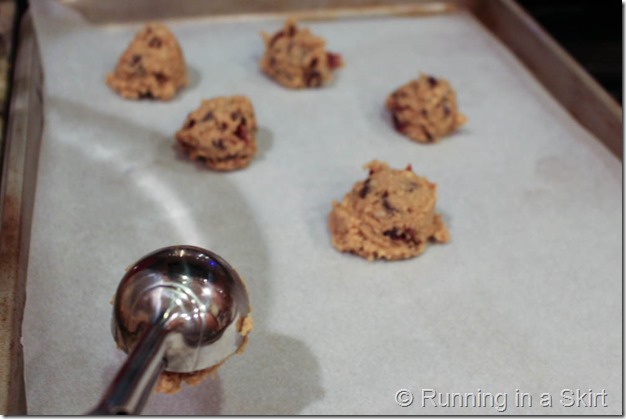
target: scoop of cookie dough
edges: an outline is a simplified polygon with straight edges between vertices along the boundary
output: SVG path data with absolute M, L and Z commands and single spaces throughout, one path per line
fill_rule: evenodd
M 255 132 L 257 128 L 252 102 L 246 96 L 233 96 L 231 97 L 219 97 L 202 101 L 201 106 L 188 115 L 183 126 L 176 134 L 176 140 L 183 151 L 190 159 L 204 162 L 208 168 L 215 170 L 226 171 L 238 169 L 245 167 L 250 163 L 257 150 Z
M 435 213 L 436 194 L 436 185 L 425 178 L 416 175 L 412 170 L 410 165 L 404 170 L 391 169 L 386 163 L 375 160 L 363 166 L 370 170 L 367 179 L 357 182 L 340 203 L 334 202 L 328 221 L 333 245 L 340 251 L 354 253 L 369 260 L 380 259 L 395 260 L 411 258 L 424 252 L 429 241 L 446 243 L 449 239 L 449 233 L 440 216 Z
M 387 109 L 391 112 L 395 129 L 415 141 L 425 143 L 436 142 L 442 137 L 454 131 L 465 123 L 467 119 L 457 109 L 456 95 L 448 81 L 424 74 L 420 74 L 419 78 L 411 81 L 395 90 L 387 99 L 386 104 Z
M 120 58 L 113 72 L 108 74 L 106 81 L 109 86 L 124 98 L 132 99 L 151 98 L 155 99 L 168 100 L 172 98 L 178 90 L 187 84 L 186 66 L 181 48 L 173 34 L 163 23 L 149 23 L 140 30 Z
M 263 72 L 278 83 L 289 88 L 312 88 L 321 86 L 332 79 L 332 72 L 344 64 L 340 55 L 326 51 L 324 39 L 314 35 L 306 28 L 298 28 L 294 20 L 287 20 L 284 25 L 283 29 L 270 36 L 265 33 L 261 33 L 266 47 L 265 53 L 260 62 L 260 67 Z

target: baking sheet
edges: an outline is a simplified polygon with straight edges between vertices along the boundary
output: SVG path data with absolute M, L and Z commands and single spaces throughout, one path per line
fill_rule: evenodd
M 23 335 L 28 410 L 34 414 L 81 414 L 94 405 L 123 361 L 110 336 L 111 297 L 126 266 L 157 247 L 180 243 L 204 246 L 223 256 L 247 279 L 256 326 L 245 354 L 228 361 L 214 380 L 172 396 L 153 395 L 144 412 L 148 414 L 496 414 L 495 407 L 442 407 L 421 399 L 421 391 L 507 394 L 506 414 L 620 414 L 622 402 L 621 373 L 621 163 L 559 107 L 521 64 L 468 13 L 418 17 L 381 17 L 306 23 L 328 41 L 329 49 L 342 53 L 347 64 L 330 87 L 311 91 L 287 91 L 264 77 L 256 68 L 263 48 L 258 32 L 277 30 L 279 19 L 181 20 L 167 21 L 181 43 L 191 74 L 191 85 L 169 103 L 125 101 L 112 92 L 102 81 L 140 25 L 94 25 L 70 8 L 48 0 L 31 4 L 44 64 L 46 108 L 31 245 Z M 365 172 L 359 167 L 375 157 L 401 168 L 410 162 L 416 172 L 439 184 L 439 205 L 453 237 L 448 245 L 433 245 L 422 256 L 404 262 L 370 262 L 333 250 L 325 222 L 333 199 L 340 199 Z M 241 93 L 250 97 L 257 111 L 259 154 L 248 169 L 232 173 L 213 173 L 183 160 L 173 149 L 173 134 L 203 98 Z M 416 145 L 393 131 L 383 109 L 385 97 L 395 87 L 416 76 L 419 70 L 449 79 L 458 92 L 459 105 L 470 121 L 461 131 L 435 145 Z M 565 389 L 607 393 L 604 407 L 564 407 L 560 394 Z M 416 399 L 410 407 L 400 407 L 393 398 L 399 389 L 411 389 Z M 532 394 L 533 406 L 515 407 L 515 390 Z M 554 396 L 552 408 L 539 405 L 542 392 Z

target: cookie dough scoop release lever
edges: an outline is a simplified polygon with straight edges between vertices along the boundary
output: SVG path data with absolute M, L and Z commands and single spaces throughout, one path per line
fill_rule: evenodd
M 247 290 L 242 280 L 233 268 L 219 256 L 209 251 L 191 246 L 172 246 L 155 251 L 145 256 L 129 269 L 119 284 L 115 297 L 112 324 L 112 331 L 119 348 L 130 354 L 99 404 L 91 413 L 96 415 L 117 414 L 136 414 L 140 413 L 161 372 L 166 371 L 182 373 L 190 373 L 217 366 L 242 348 L 247 339 L 242 329 L 244 322 L 250 312 Z

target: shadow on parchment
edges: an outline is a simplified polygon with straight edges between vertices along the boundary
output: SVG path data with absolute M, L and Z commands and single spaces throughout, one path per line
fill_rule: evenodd
M 71 133 L 66 137 L 47 133 L 48 146 L 66 155 L 67 160 L 88 159 L 91 174 L 75 174 L 83 177 L 84 189 L 89 190 L 90 177 L 106 178 L 105 189 L 88 198 L 108 220 L 106 234 L 97 234 L 87 250 L 97 256 L 99 249 L 107 249 L 122 260 L 128 261 L 129 255 L 144 255 L 160 246 L 138 233 L 158 229 L 171 230 L 165 239 L 177 244 L 185 240 L 185 231 L 191 231 L 200 243 L 224 257 L 234 266 L 247 283 L 255 326 L 244 354 L 232 357 L 221 368 L 214 379 L 209 379 L 195 387 L 184 386 L 182 391 L 174 395 L 153 394 L 145 407 L 145 414 L 202 415 L 233 414 L 298 414 L 309 404 L 322 397 L 319 362 L 303 341 L 270 331 L 266 322 L 273 301 L 281 296 L 271 288 L 269 254 L 263 232 L 237 186 L 226 174 L 198 170 L 188 162 L 176 158 L 172 146 L 171 133 L 151 131 L 122 118 L 94 111 L 88 106 L 65 98 L 53 97 L 46 99 L 47 112 L 53 116 L 57 127 L 65 125 L 84 127 L 95 134 L 87 140 Z M 105 345 L 104 336 L 110 339 L 109 365 L 102 365 L 102 376 L 92 380 L 94 387 L 93 401 L 85 401 L 86 410 L 94 406 L 117 372 L 124 357 L 116 348 L 110 333 L 110 306 L 102 310 L 86 330 L 75 333 L 91 333 L 90 339 L 76 339 L 89 355 L 91 342 L 99 340 Z M 192 214 L 191 230 L 176 225 L 181 216 L 167 213 L 178 200 L 181 208 L 202 191 L 220 200 L 220 205 L 212 206 L 210 214 Z M 118 266 L 116 265 L 82 281 L 91 280 L 93 287 L 102 289 L 103 279 L 113 292 L 125 266 Z M 262 129 L 260 133 L 261 153 L 267 152 L 271 143 L 271 133 Z M 157 181 L 146 188 L 144 183 L 133 182 L 134 177 L 149 178 L 154 174 Z M 144 213 L 160 215 L 153 221 L 140 217 Z M 142 151 L 142 162 L 132 165 L 138 150 Z M 193 184 L 185 185 L 175 180 L 193 178 Z M 168 196 L 169 202 L 159 202 L 161 196 Z M 107 306 L 111 296 L 104 297 Z M 255 170 L 253 164 L 246 170 Z

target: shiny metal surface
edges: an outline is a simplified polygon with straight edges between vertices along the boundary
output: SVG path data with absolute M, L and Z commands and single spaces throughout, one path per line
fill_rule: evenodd
M 219 256 L 209 251 L 191 246 L 173 246 L 158 250 L 144 257 L 128 270 L 120 283 L 115 297 L 112 329 L 115 340 L 123 351 L 129 352 L 147 326 L 157 326 L 168 331 L 167 346 L 165 357 L 167 361 L 166 370 L 176 372 L 191 372 L 216 365 L 237 350 L 243 342 L 243 337 L 238 330 L 238 325 L 248 315 L 250 310 L 247 292 L 244 284 L 234 269 Z
M 130 355 L 113 381 L 99 405 L 93 410 L 91 414 L 138 414 L 142 409 L 160 373 L 164 370 L 176 372 L 193 372 L 217 365 L 235 353 L 245 343 L 245 338 L 240 332 L 243 321 L 250 313 L 248 294 L 244 283 L 234 269 L 219 256 L 209 251 L 191 246 L 171 246 L 150 253 L 129 268 L 119 285 L 115 297 L 112 324 L 112 332 L 119 347 Z

